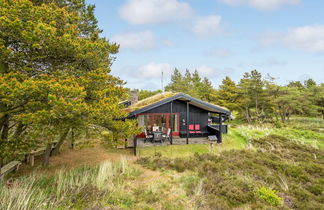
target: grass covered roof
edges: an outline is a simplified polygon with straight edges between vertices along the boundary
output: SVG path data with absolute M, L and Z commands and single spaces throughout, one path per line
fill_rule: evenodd
M 194 98 L 186 94 L 182 93 L 164 92 L 165 93 L 160 93 L 150 97 L 144 99 L 137 102 L 137 103 L 130 106 L 126 108 L 126 112 L 127 111 L 133 114 L 137 114 L 141 112 L 140 110 L 144 111 L 146 110 L 142 110 L 142 109 L 159 102 L 167 99 L 173 97 L 173 101 L 175 99 L 185 100 L 189 100 L 192 105 L 196 106 L 209 111 L 211 112 L 227 114 L 228 116 L 231 112 L 226 108 L 202 101 L 196 98 Z
M 165 93 L 160 93 L 150 97 L 144 99 L 137 102 L 137 103 L 130 106 L 125 109 L 129 112 L 132 112 L 139 109 L 143 108 L 151 104 L 153 104 L 157 102 L 161 101 L 167 98 L 177 95 L 179 93 L 167 92 L 163 92 Z

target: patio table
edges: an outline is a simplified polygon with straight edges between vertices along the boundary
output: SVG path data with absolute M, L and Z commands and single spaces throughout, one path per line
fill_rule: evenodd
M 155 131 L 154 133 L 153 131 L 153 137 L 154 135 L 153 140 L 154 142 L 159 141 L 162 143 L 163 137 L 162 138 L 163 132 L 159 131 Z

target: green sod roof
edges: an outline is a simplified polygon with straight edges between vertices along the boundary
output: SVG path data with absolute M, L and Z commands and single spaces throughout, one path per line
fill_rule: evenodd
M 160 93 L 150 97 L 144 99 L 137 102 L 137 103 L 130 106 L 125 109 L 129 112 L 131 112 L 145 107 L 151 104 L 153 104 L 157 102 L 161 101 L 167 98 L 177 95 L 179 93 L 167 92 L 163 92 L 165 93 Z
M 192 97 L 183 93 L 164 92 L 150 97 L 137 102 L 137 103 L 130 106 L 126 108 L 126 112 L 127 110 L 131 115 L 135 115 L 139 113 L 140 113 L 155 107 L 163 104 L 159 103 L 163 101 L 166 103 L 170 100 L 167 99 L 174 100 L 187 100 L 191 101 L 189 103 L 197 107 L 210 111 L 210 112 L 221 113 L 225 114 L 230 115 L 230 111 L 226 108 L 209 103 L 200 100 Z

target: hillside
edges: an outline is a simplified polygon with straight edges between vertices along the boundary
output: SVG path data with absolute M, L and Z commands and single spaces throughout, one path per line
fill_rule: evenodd
M 0 209 L 65 209 L 69 208 L 78 209 L 220 209 L 247 208 L 262 208 L 273 207 L 287 209 L 322 209 L 324 202 L 323 198 L 324 170 L 324 152 L 323 148 L 324 134 L 323 130 L 324 121 L 319 119 L 307 119 L 307 123 L 301 128 L 305 118 L 296 118 L 285 127 L 279 128 L 240 125 L 234 126 L 226 137 L 223 145 L 216 145 L 214 149 L 210 149 L 205 145 L 184 145 L 180 148 L 175 146 L 165 148 L 161 147 L 153 153 L 147 151 L 135 161 L 123 158 L 117 158 L 97 164 L 86 162 L 75 167 L 70 166 L 69 170 L 62 170 L 44 174 L 40 168 L 36 173 L 9 180 L 1 186 L 0 196 L 1 202 Z M 175 155 L 168 155 L 171 147 Z M 87 155 L 92 149 L 85 149 Z

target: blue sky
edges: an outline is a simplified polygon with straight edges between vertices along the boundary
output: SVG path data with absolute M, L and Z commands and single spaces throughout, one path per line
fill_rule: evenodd
M 324 1 L 314 0 L 108 0 L 86 0 L 87 3 L 96 5 L 95 15 L 98 19 L 100 28 L 104 31 L 102 35 L 108 39 L 119 43 L 121 47 L 116 60 L 112 67 L 112 74 L 119 77 L 127 82 L 127 87 L 153 90 L 161 88 L 161 71 L 164 71 L 164 84 L 169 82 L 171 73 L 175 67 L 183 71 L 187 69 L 193 71 L 197 69 L 200 74 L 210 79 L 216 88 L 226 75 L 238 82 L 244 73 L 256 69 L 265 75 L 269 74 L 275 78 L 279 84 L 286 84 L 290 81 L 312 78 L 319 82 L 324 82 Z

